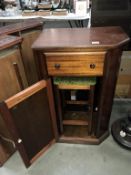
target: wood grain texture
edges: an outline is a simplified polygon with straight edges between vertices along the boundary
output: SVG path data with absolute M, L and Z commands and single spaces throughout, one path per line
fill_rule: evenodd
M 38 77 L 35 63 L 34 57 L 31 46 L 32 46 L 32 44 L 36 39 L 39 35 L 41 31 L 40 30 L 32 29 L 34 28 L 30 29 L 30 31 L 22 32 L 21 31 L 21 36 L 23 39 L 23 41 L 21 45 L 21 49 L 23 60 L 24 65 L 27 79 L 29 85 L 31 85 L 37 82 L 38 81 Z
M 59 140 L 59 142 L 64 143 L 70 143 L 75 144 L 73 143 L 78 144 L 90 144 L 97 145 L 101 142 L 98 141 L 100 140 L 96 138 L 91 136 L 85 137 L 86 138 L 78 137 L 66 136 L 62 135 Z
M 47 94 L 46 87 L 31 95 L 29 99 L 24 100 L 18 104 L 13 108 L 10 109 L 10 110 L 14 124 L 15 122 L 15 128 L 16 126 L 19 136 L 19 137 L 22 141 L 23 142 L 17 144 L 19 148 L 19 145 L 23 145 L 27 156 L 29 161 L 36 157 L 37 154 L 53 140 L 54 140 L 54 136 L 51 117 L 48 99 Z
M 63 133 L 63 122 L 62 124 L 63 117 L 62 102 L 61 95 L 59 90 L 57 86 L 56 84 L 54 87 L 54 92 L 55 100 L 54 98 L 55 102 L 55 106 L 57 115 L 57 126 L 59 122 L 59 126 L 58 126 L 60 133 Z
M 40 21 L 42 20 L 26 20 L 28 21 L 18 23 L 12 24 L 6 26 L 0 27 L 0 35 L 7 34 L 12 34 L 18 32 L 27 30 L 33 28 L 37 27 L 41 27 L 43 24 L 44 23 Z
M 30 21 L 22 23 L 14 24 L 6 26 L 0 28 L 0 101 L 5 100 L 10 97 L 19 92 L 24 88 L 28 86 L 24 68 L 23 65 L 20 52 L 18 48 L 20 45 L 22 41 L 21 33 L 25 33 L 22 35 L 24 35 L 27 39 L 24 38 L 25 40 L 26 49 L 26 53 L 27 55 L 31 52 L 30 56 L 29 54 L 28 68 L 30 75 L 30 82 L 33 79 L 34 82 L 38 80 L 39 79 L 35 79 L 33 75 L 35 74 L 34 62 L 31 59 L 33 56 L 31 49 L 31 45 L 37 36 L 38 35 L 34 34 L 34 38 L 29 36 L 27 38 L 26 36 L 25 31 L 29 34 L 29 30 L 34 30 L 31 28 L 37 28 L 39 32 L 42 27 L 42 23 L 40 21 L 36 21 L 32 20 L 34 21 Z M 3 120 L 1 114 L 0 117 L 0 133 L 7 138 L 12 139 L 12 138 Z M 9 157 L 15 150 L 10 143 L 6 142 L 3 147 L 8 151 Z M 12 34 L 17 36 L 5 35 L 6 34 Z M 27 47 L 29 47 L 29 51 L 27 51 Z M 29 69 L 33 69 L 32 73 Z M 12 47 L 12 49 L 6 50 L 11 47 Z M 17 65 L 17 70 L 15 66 L 12 65 Z M 14 45 L 16 49 L 13 49 Z M 30 45 L 28 45 L 29 42 L 30 41 Z
M 46 57 L 47 67 L 49 76 L 50 75 L 54 75 L 52 76 L 58 75 L 56 76 L 63 75 L 73 75 L 85 76 L 89 75 L 93 76 L 97 75 L 99 76 L 103 75 L 104 60 L 105 56 L 105 52 L 94 52 L 96 53 L 90 52 L 82 52 L 75 53 L 71 52 L 73 53 L 45 53 Z M 58 66 L 59 64 L 59 68 Z
M 21 91 L 22 89 L 27 87 L 27 82 L 23 65 L 19 48 L 16 46 L 21 43 L 21 37 L 9 36 L 2 35 L 1 37 L 0 35 L 0 101 L 6 100 L 8 98 L 17 93 Z M 4 121 L 2 118 L 1 113 L 0 116 L 0 133 L 5 137 L 12 140 L 12 137 L 8 130 Z M 10 142 L 4 142 L 4 147 L 7 151 L 8 153 L 8 157 L 14 153 L 15 151 L 15 149 Z M 14 65 L 14 64 L 17 65 L 17 71 L 15 70 Z M 15 48 L 12 47 L 15 46 Z M 19 75 L 18 73 L 19 71 Z
M 111 113 L 115 86 L 117 78 L 120 61 L 120 56 L 122 51 L 122 47 L 129 41 L 129 38 L 120 27 L 96 27 L 88 29 L 87 28 L 79 29 L 45 29 L 34 43 L 32 48 L 33 48 L 36 55 L 37 69 L 39 72 L 39 78 L 45 78 L 49 76 L 97 76 L 97 81 L 96 86 L 94 94 L 90 94 L 94 97 L 94 102 L 90 101 L 91 105 L 93 103 L 91 111 L 93 117 L 91 118 L 92 124 L 89 131 L 88 128 L 80 128 L 75 132 L 72 128 L 68 129 L 69 125 L 64 125 L 62 136 L 60 138 L 60 142 L 79 143 L 92 143 L 99 144 L 108 134 L 108 128 L 110 116 Z M 91 64 L 96 64 L 96 67 L 92 67 Z M 93 131 L 89 137 L 88 133 L 93 130 Z M 90 66 L 91 70 L 87 67 Z M 64 130 L 66 126 L 66 131 Z
M 116 84 L 119 71 L 120 63 L 121 62 L 122 48 L 120 47 L 116 48 L 118 49 L 113 49 L 108 52 L 105 59 L 104 75 L 102 79 L 101 80 L 101 89 L 99 101 L 98 110 L 97 132 L 96 133 L 97 137 L 99 137 L 103 135 L 108 129 L 111 112 L 112 111 L 113 99 L 115 91 Z
M 22 91 L 24 88 L 24 86 L 22 81 L 22 77 L 21 77 L 18 65 L 15 61 L 13 64 L 14 68 L 17 78 L 18 81 L 21 89 Z
M 31 165 L 33 163 L 42 155 L 55 143 L 55 140 L 53 140 L 39 152 L 30 160 Z
M 90 28 L 77 28 L 69 29 L 71 28 L 61 29 L 44 29 L 39 37 L 35 42 L 32 47 L 36 50 L 40 50 L 42 49 L 47 51 L 48 50 L 62 50 L 62 49 L 70 51 L 75 49 L 88 50 L 95 50 L 95 51 L 104 49 L 108 49 L 116 47 L 126 43 L 129 41 L 129 38 L 120 27 L 94 27 Z M 91 43 L 93 42 L 98 42 L 95 44 Z
M 21 92 L 16 95 L 3 103 L 0 104 L 0 111 L 2 114 L 2 116 L 6 123 L 10 131 L 11 132 L 15 142 L 18 149 L 19 150 L 24 162 L 27 167 L 37 159 L 42 153 L 44 151 L 52 144 L 54 143 L 56 137 L 55 128 L 56 127 L 55 120 L 55 112 L 50 108 L 54 108 L 51 106 L 53 102 L 52 96 L 50 94 L 50 89 L 47 92 L 47 89 L 51 87 L 50 86 L 49 82 L 47 82 L 43 80 Z M 10 108 L 8 108 L 8 104 L 9 100 L 10 102 L 15 101 L 15 103 L 11 103 Z M 53 112 L 52 114 L 51 109 Z
M 88 126 L 88 121 L 78 120 L 63 120 L 63 125 L 75 125 L 78 126 L 76 125 L 84 126 Z
M 89 125 L 88 132 L 90 136 L 93 132 L 94 134 L 94 129 L 93 131 L 94 125 L 93 127 L 94 123 L 94 120 L 93 122 L 94 118 L 93 112 L 94 108 L 94 98 L 95 86 L 91 86 L 89 93 L 89 107 L 90 105 L 89 114 L 90 112 L 89 119 Z
M 58 139 L 58 130 L 56 120 L 56 113 L 54 101 L 54 96 L 53 92 L 51 79 L 48 79 L 46 80 L 47 84 L 47 94 L 49 105 L 50 112 L 52 123 L 54 136 L 57 141 Z
M 0 51 L 4 49 L 8 48 L 17 44 L 20 44 L 22 40 L 22 38 L 21 37 L 13 36 L 5 35 L 1 35 L 0 38 Z
M 47 86 L 46 81 L 43 80 L 35 84 L 30 87 L 29 87 L 15 95 L 11 97 L 5 101 L 9 109 L 16 105 L 22 101 L 26 99 L 38 91 L 46 87 Z
M 66 102 L 65 100 L 66 104 L 70 104 L 81 105 L 86 105 L 90 103 L 88 101 L 84 101 L 72 100 L 66 100 Z
M 6 125 L 6 126 L 10 132 L 14 141 L 16 146 L 20 145 L 19 146 L 18 149 L 20 152 L 20 153 L 24 160 L 26 166 L 29 166 L 30 164 L 30 163 L 26 154 L 26 152 L 22 144 L 20 144 L 16 141 L 20 138 L 18 132 L 14 123 L 12 119 L 10 111 L 8 109 L 7 105 L 3 102 L 1 102 L 0 105 L 0 112 L 4 121 Z
M 21 59 L 21 57 L 19 49 L 15 48 L 17 49 L 10 49 L 2 51 L 1 50 L 0 57 L 0 99 L 1 101 L 6 99 L 19 92 L 20 90 L 21 92 L 21 87 L 19 83 L 18 78 L 17 76 L 13 65 L 14 63 L 18 65 L 19 70 L 21 78 L 22 78 L 22 82 L 25 89 L 27 87 L 27 83 L 26 79 L 23 65 Z
M 88 85 L 69 85 L 59 84 L 61 85 L 57 85 L 58 89 L 63 90 L 89 90 L 90 88 L 90 86 Z

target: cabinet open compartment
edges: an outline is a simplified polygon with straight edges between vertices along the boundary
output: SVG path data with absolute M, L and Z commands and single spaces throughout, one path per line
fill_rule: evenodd
M 75 126 L 69 125 L 65 125 L 64 128 L 63 136 L 66 137 L 71 137 L 84 138 L 88 138 L 88 128 L 89 127 L 85 126 L 80 125 L 82 126 L 74 125 Z
M 89 126 L 90 118 L 88 113 L 90 112 L 86 111 L 88 112 L 84 111 L 67 111 L 65 110 L 64 112 L 62 124 L 63 124 L 63 131 L 62 135 L 66 137 L 78 137 L 83 138 L 88 137 L 89 133 Z
M 63 117 L 63 125 L 76 125 L 80 126 L 78 125 L 83 126 L 88 126 L 88 119 L 87 115 L 88 117 L 88 112 L 82 111 L 66 111 L 65 109 Z
M 67 138 L 67 139 L 71 137 L 75 139 L 76 138 L 85 138 L 83 139 L 90 137 L 92 134 L 92 127 L 93 111 L 94 91 L 96 82 L 96 78 L 94 77 L 57 77 L 54 79 L 55 89 L 55 96 L 57 109 L 57 113 L 59 125 L 60 126 L 59 128 L 61 137 Z

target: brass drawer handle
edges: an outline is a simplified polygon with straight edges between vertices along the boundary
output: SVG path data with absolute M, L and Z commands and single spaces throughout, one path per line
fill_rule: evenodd
M 90 68 L 93 69 L 97 66 L 94 64 L 90 64 Z
M 57 63 L 58 64 L 56 64 L 53 66 L 57 69 L 60 69 L 61 65 Z

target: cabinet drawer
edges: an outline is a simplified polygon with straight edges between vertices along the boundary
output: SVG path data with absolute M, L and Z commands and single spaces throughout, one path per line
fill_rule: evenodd
M 104 60 L 105 56 L 105 52 L 91 52 L 79 53 L 81 52 L 75 53 L 71 53 L 67 52 L 69 53 L 45 53 L 47 66 L 48 74 L 51 75 L 59 76 L 67 75 L 65 76 L 72 75 L 80 76 L 83 75 L 89 75 L 93 76 L 97 75 L 98 76 L 102 76 L 103 74 Z

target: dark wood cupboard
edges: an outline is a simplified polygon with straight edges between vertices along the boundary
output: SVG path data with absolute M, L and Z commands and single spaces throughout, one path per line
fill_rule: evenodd
M 26 22 L 18 23 L 14 24 L 5 26 L 0 28 L 0 36 L 1 34 L 0 41 L 0 101 L 1 101 L 5 100 L 26 88 L 34 83 L 38 81 L 38 77 L 36 69 L 36 67 L 33 54 L 31 47 L 32 44 L 36 38 L 37 38 L 41 31 L 42 27 L 42 23 L 39 21 L 30 21 Z M 3 162 L 1 159 L 1 163 L 2 165 L 6 159 L 15 151 L 15 148 L 13 148 L 12 144 L 8 142 L 1 139 L 1 148 L 3 148 L 3 154 L 5 150 L 5 158 L 3 155 Z M 12 139 L 12 138 L 0 114 L 0 132 L 1 136 L 4 136 L 5 138 Z
M 57 135 L 56 122 L 55 115 L 54 111 L 55 111 L 53 103 L 53 97 L 51 84 L 50 80 L 43 80 L 8 99 L 3 103 L 0 104 L 0 110 L 2 115 L 7 117 L 4 118 L 7 125 L 10 130 L 11 134 L 14 136 L 14 140 L 18 149 L 19 150 L 24 161 L 26 165 L 27 166 L 28 166 L 41 154 L 51 145 L 54 143 L 58 136 Z
M 72 134 L 70 132 L 70 137 L 66 137 L 64 133 L 59 133 L 60 137 L 60 141 L 83 143 L 94 143 L 99 144 L 108 134 L 108 127 L 111 110 L 112 106 L 115 87 L 119 68 L 123 44 L 129 40 L 128 36 L 124 33 L 122 29 L 118 27 L 97 27 L 99 28 L 81 29 L 56 29 L 44 30 L 33 46 L 34 52 L 36 56 L 36 60 L 38 67 L 40 80 L 41 78 L 52 77 L 50 78 L 66 76 L 67 77 L 96 77 L 96 80 L 93 109 L 93 121 L 92 125 L 93 131 L 92 135 L 84 135 L 83 138 L 79 137 L 72 137 Z M 60 115 L 57 108 L 57 117 Z
M 56 141 L 70 143 L 99 144 L 110 134 L 108 129 L 114 94 L 121 58 L 122 48 L 129 40 L 129 38 L 120 27 L 99 27 L 89 29 L 85 28 L 79 29 L 44 29 L 40 35 L 34 43 L 32 47 L 34 52 L 38 75 L 39 82 L 6 100 L 0 104 L 0 111 L 13 137 L 19 151 L 24 161 L 26 166 L 28 166 L 51 145 Z M 63 83 L 65 77 L 69 81 L 70 77 L 72 82 L 81 79 L 91 80 L 90 85 L 80 84 Z M 75 115 L 67 114 L 67 117 L 64 115 L 68 112 L 74 112 L 75 109 Z M 77 112 L 82 112 L 78 119 L 76 116 Z M 95 78 L 95 82 L 92 86 L 92 78 Z M 56 79 L 63 84 L 56 84 Z M 79 106 L 81 108 L 82 105 L 82 110 L 78 110 Z M 90 112 L 90 118 L 87 117 Z M 86 112 L 83 116 L 84 109 Z
M 22 40 L 20 37 L 10 36 L 5 35 L 0 37 L 0 101 L 6 100 L 8 98 L 19 92 L 25 88 L 29 86 L 28 85 L 27 81 L 23 64 L 20 49 L 20 44 Z M 7 138 L 12 140 L 12 137 L 7 128 L 4 121 L 1 116 L 1 113 L 0 115 L 0 134 L 1 142 L 0 140 L 1 145 L 1 149 L 3 147 L 3 155 L 4 153 L 5 150 L 5 157 L 3 156 L 4 157 L 3 162 L 1 159 L 1 165 L 15 150 L 11 142 L 8 142 L 2 139 L 1 137 Z
M 22 37 L 21 50 L 22 58 L 25 70 L 26 77 L 27 79 L 28 85 L 31 85 L 37 82 L 38 81 L 38 77 L 36 69 L 36 67 L 33 54 L 31 47 L 32 44 L 36 39 L 39 35 L 42 29 L 43 23 L 39 20 L 29 20 L 29 21 L 13 24 L 5 26 L 0 28 L 0 35 L 4 34 L 8 34 L 17 36 Z
M 0 90 L 0 100 L 4 100 L 8 98 L 22 90 L 28 86 L 25 73 L 19 48 L 9 48 L 0 52 L 0 71 L 1 69 L 0 77 L 0 81 L 1 85 Z

